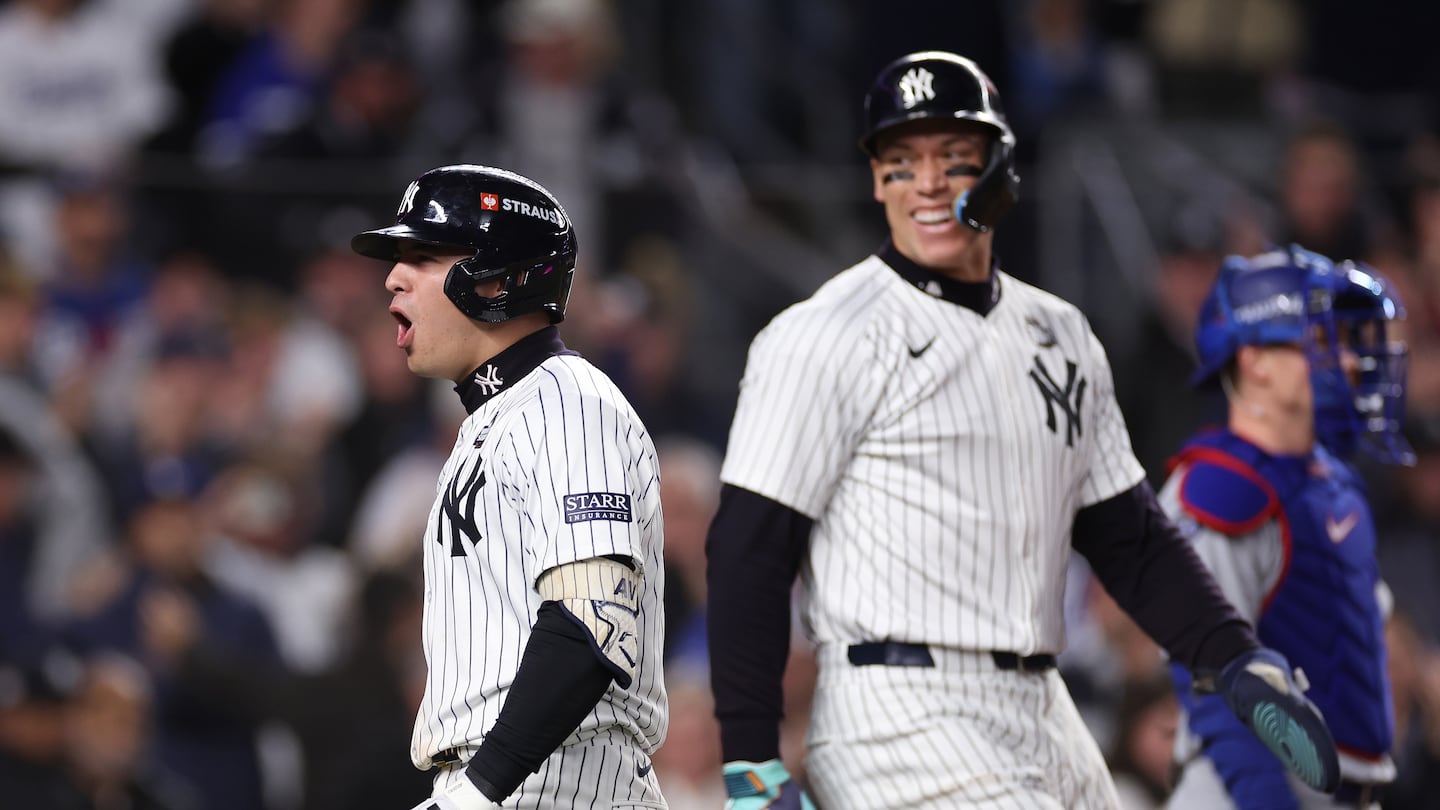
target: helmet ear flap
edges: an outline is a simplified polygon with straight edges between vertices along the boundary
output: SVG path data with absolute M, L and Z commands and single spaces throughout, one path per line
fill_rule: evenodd
M 503 286 L 500 294 L 492 298 L 486 298 L 479 295 L 475 289 L 479 280 L 470 271 L 471 266 L 475 261 L 475 256 L 457 262 L 449 269 L 444 285 L 444 290 L 447 296 L 456 307 L 469 318 L 484 322 L 498 322 L 504 320 L 504 307 L 506 296 Z
M 955 199 L 954 210 L 957 220 L 982 233 L 987 232 L 1018 200 L 1020 179 L 1014 168 L 1014 144 L 996 136 L 992 141 L 988 153 L 987 163 L 975 184 Z
M 488 323 L 498 323 L 528 312 L 539 311 L 546 313 L 552 323 L 563 322 L 574 275 L 574 259 L 523 265 L 499 274 L 490 273 L 483 277 L 479 256 L 456 261 L 447 274 L 444 286 L 445 294 L 461 312 L 472 319 Z M 494 296 L 483 296 L 476 292 L 477 282 L 500 281 L 500 291 Z

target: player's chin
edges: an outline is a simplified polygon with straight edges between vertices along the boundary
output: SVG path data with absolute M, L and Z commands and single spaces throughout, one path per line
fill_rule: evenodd
M 434 363 L 427 361 L 427 355 L 423 352 L 417 351 L 414 346 L 405 348 L 407 367 L 412 374 L 425 378 L 437 378 L 442 376 L 440 370 L 436 369 Z
M 915 241 L 921 265 L 934 268 L 944 268 L 957 265 L 975 241 L 975 231 L 956 223 L 951 227 L 940 233 L 918 233 Z

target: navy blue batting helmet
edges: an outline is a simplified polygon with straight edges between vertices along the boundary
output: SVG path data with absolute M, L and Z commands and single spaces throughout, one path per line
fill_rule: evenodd
M 428 170 L 406 188 L 393 225 L 361 233 L 352 238 L 352 249 L 362 255 L 395 262 L 402 239 L 474 252 L 472 256 L 456 262 L 446 279 L 445 291 L 450 300 L 470 318 L 485 322 L 500 322 L 533 312 L 545 312 L 553 323 L 563 320 L 572 282 L 578 248 L 575 232 L 563 208 L 550 192 L 532 180 L 508 171 L 479 165 L 454 165 Z M 477 281 L 501 278 L 501 291 L 494 297 L 479 296 L 475 290 Z
M 976 183 L 955 201 L 956 219 L 984 233 L 1018 200 L 1020 180 L 1013 164 L 1016 140 L 1006 118 L 996 86 L 974 62 L 956 54 L 940 51 L 922 51 L 903 56 L 881 69 L 864 98 L 864 132 L 859 145 L 872 158 L 878 157 L 877 142 L 881 132 L 908 122 L 923 119 L 974 121 L 993 133 L 987 159 Z

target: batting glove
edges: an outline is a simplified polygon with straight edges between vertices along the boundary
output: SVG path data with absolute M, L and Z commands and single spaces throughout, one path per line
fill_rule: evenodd
M 734 761 L 725 763 L 723 771 L 728 797 L 724 810 L 816 810 L 813 802 L 792 779 L 787 770 L 779 759 L 771 759 L 764 762 Z
M 494 810 L 501 807 L 484 796 L 468 777 L 459 780 L 442 794 L 425 800 L 410 810 Z
M 1230 709 L 1295 775 L 1312 788 L 1327 793 L 1333 793 L 1340 781 L 1338 754 L 1331 734 L 1318 708 L 1307 698 L 1292 674 L 1288 661 L 1276 650 L 1261 648 L 1238 656 L 1223 668 L 1213 685 Z

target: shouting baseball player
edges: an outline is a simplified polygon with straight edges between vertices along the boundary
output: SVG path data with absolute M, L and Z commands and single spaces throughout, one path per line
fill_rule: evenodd
M 823 808 L 1114 808 L 1118 800 L 1103 760 L 1054 666 L 1064 643 L 1062 597 L 1070 548 L 1083 554 L 1116 601 L 1178 661 L 1207 678 L 1246 719 L 1261 710 L 1280 722 L 1255 726 L 1272 746 L 1305 748 L 1321 765 L 1316 784 L 1330 786 L 1336 757 L 1324 724 L 1293 682 L 1287 662 L 1259 642 L 1161 511 L 1131 450 L 1102 347 L 1078 309 L 1005 273 L 992 252 L 993 228 L 1016 199 L 1015 142 L 994 85 L 973 62 L 946 52 L 920 52 L 899 59 L 881 70 L 866 98 L 863 142 L 891 236 L 881 248 L 775 318 L 752 342 L 723 468 L 724 492 L 708 538 L 710 658 L 731 808 L 809 806 L 778 756 L 781 680 L 790 637 L 791 585 L 800 576 L 804 628 L 816 643 L 820 669 L 807 742 L 806 773 Z
M 1171 668 L 1184 712 L 1175 750 L 1182 774 L 1168 807 L 1178 810 L 1286 810 L 1296 808 L 1374 808 L 1396 769 L 1389 756 L 1394 736 L 1374 525 L 1360 477 L 1344 460 L 1364 441 L 1383 462 L 1404 463 L 1414 459 L 1398 432 L 1404 395 L 1404 345 L 1390 342 L 1386 325 L 1402 312 L 1387 283 L 1371 269 L 1348 263 L 1337 268 L 1323 256 L 1292 246 L 1249 258 L 1227 257 L 1201 311 L 1195 338 L 1201 364 L 1195 382 L 1222 385 L 1230 401 L 1227 428 L 1202 433 L 1184 446 L 1159 500 L 1184 530 L 1230 600 L 1255 626 L 1262 641 L 1280 651 L 1309 677 L 1309 694 L 1325 717 L 1340 751 L 1341 784 L 1333 796 L 1320 794 L 1288 775 L 1281 762 L 1258 744 L 1215 695 L 1193 695 L 1188 671 Z
M 358 234 L 351 243 L 356 252 L 395 263 L 385 281 L 409 370 L 421 376 L 452 380 L 468 413 L 439 481 L 424 538 L 424 645 L 429 674 L 412 741 L 411 757 L 419 769 L 437 768 L 433 797 L 417 807 L 447 810 L 486 808 L 665 807 L 649 758 L 664 738 L 668 714 L 662 669 L 662 521 L 656 453 L 649 435 L 624 397 L 602 372 L 563 345 L 555 325 L 564 318 L 577 252 L 575 232 L 561 206 L 548 191 L 527 178 L 495 168 L 459 164 L 430 170 L 405 189 L 394 225 Z

